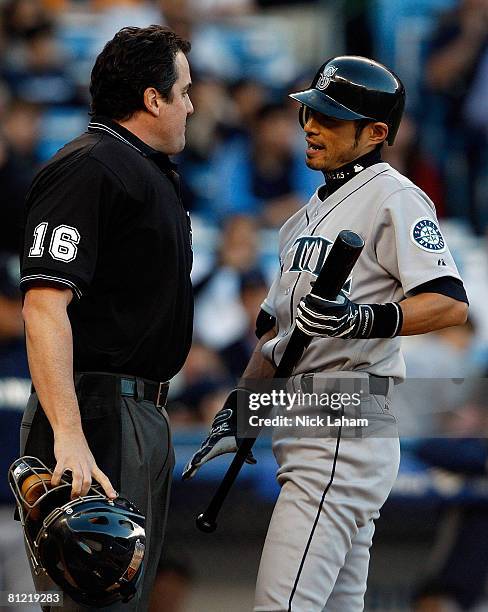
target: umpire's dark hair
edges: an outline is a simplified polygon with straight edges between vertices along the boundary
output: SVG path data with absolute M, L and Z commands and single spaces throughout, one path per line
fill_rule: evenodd
M 143 93 L 149 87 L 154 87 L 166 100 L 171 101 L 171 90 L 178 77 L 175 57 L 180 50 L 187 55 L 191 47 L 190 42 L 182 38 L 170 29 L 159 25 L 152 25 L 144 28 L 126 27 L 120 30 L 105 46 L 97 58 L 91 74 L 90 93 L 92 98 L 90 115 L 103 115 L 116 120 L 125 120 L 131 117 L 134 112 L 144 109 Z

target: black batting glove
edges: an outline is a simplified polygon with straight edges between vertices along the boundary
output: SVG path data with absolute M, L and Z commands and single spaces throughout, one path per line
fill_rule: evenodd
M 365 339 L 370 338 L 391 338 L 397 336 L 401 331 L 403 323 L 403 312 L 399 304 L 394 302 L 381 304 L 357 304 L 349 300 L 345 295 L 341 294 L 334 300 L 326 300 L 315 295 L 310 294 L 301 300 L 297 310 L 296 325 L 301 331 L 310 336 L 322 337 L 351 338 Z
M 373 310 L 369 305 L 352 303 L 347 297 L 341 294 L 334 300 L 327 300 L 311 294 L 309 294 L 299 302 L 296 324 L 301 331 L 310 336 L 345 338 L 369 338 L 374 320 Z
M 242 439 L 237 437 L 237 413 L 238 403 L 242 402 L 241 406 L 247 405 L 249 393 L 246 389 L 234 389 L 228 397 L 222 409 L 218 412 L 214 418 L 209 435 L 204 441 L 198 451 L 194 454 L 185 467 L 181 477 L 184 480 L 192 478 L 200 467 L 208 461 L 218 456 L 223 454 L 237 451 Z M 258 463 L 250 450 L 245 463 L 254 464 Z

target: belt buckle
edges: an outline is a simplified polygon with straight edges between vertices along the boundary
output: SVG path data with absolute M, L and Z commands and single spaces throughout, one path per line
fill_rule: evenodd
M 165 408 L 163 407 L 165 406 L 160 404 L 161 396 L 163 390 L 163 386 L 167 383 L 161 382 L 159 384 L 157 396 L 156 401 L 156 407 L 159 408 Z

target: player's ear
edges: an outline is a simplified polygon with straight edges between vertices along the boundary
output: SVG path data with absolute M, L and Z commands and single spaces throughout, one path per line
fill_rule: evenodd
M 158 91 L 153 87 L 148 87 L 144 92 L 143 97 L 144 107 L 149 113 L 155 117 L 159 117 L 161 106 L 161 97 Z
M 381 143 L 387 139 L 388 133 L 388 129 L 389 131 L 388 125 L 382 122 L 373 122 L 369 125 L 370 137 L 371 143 L 376 145 Z

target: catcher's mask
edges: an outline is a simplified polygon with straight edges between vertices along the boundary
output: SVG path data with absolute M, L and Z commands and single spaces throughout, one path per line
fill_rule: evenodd
M 121 498 L 111 501 L 95 487 L 91 487 L 87 495 L 71 500 L 71 480 L 63 477 L 59 486 L 51 487 L 52 470 L 36 457 L 24 456 L 13 462 L 8 471 L 9 484 L 15 496 L 27 546 L 35 574 L 47 573 L 54 582 L 77 603 L 94 607 L 103 607 L 120 600 L 127 602 L 134 596 L 142 573 L 145 548 L 145 518 L 128 500 Z

